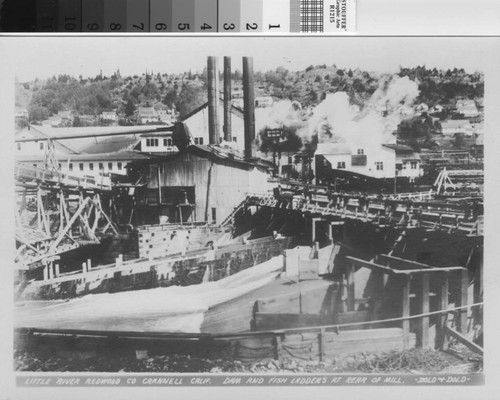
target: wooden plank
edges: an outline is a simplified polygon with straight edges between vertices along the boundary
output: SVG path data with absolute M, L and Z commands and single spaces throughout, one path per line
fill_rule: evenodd
M 372 262 L 360 259 L 350 256 L 346 256 L 345 258 L 350 261 L 355 265 L 360 267 L 364 267 L 372 269 L 376 269 L 384 272 L 390 274 L 394 274 L 398 272 L 387 267 L 380 265 L 376 264 Z
M 484 355 L 484 351 L 483 348 L 474 343 L 470 341 L 458 332 L 451 328 L 445 325 L 444 329 L 446 334 L 450 335 L 468 348 L 478 354 L 483 355 Z
M 410 277 L 404 277 L 405 280 L 403 288 L 402 299 L 402 318 L 408 318 L 410 315 Z M 405 319 L 402 321 L 403 337 L 403 349 L 408 350 L 410 347 L 410 319 Z
M 324 326 L 331 323 L 331 319 L 323 315 L 317 314 L 284 313 L 269 313 L 255 312 L 255 326 L 258 331 L 267 330 L 279 330 L 283 329 L 319 326 Z
M 392 267 L 413 268 L 413 269 L 422 268 L 434 268 L 432 266 L 414 261 L 410 260 L 404 259 L 390 255 L 385 254 L 381 254 L 377 257 L 382 260 L 387 261 L 388 265 Z

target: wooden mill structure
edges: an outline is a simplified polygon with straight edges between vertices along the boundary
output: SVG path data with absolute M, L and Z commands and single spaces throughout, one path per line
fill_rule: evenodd
M 59 267 L 56 261 L 60 259 L 60 254 L 88 244 L 97 244 L 104 235 L 119 233 L 103 203 L 105 198 L 112 205 L 110 177 L 94 177 L 90 176 L 78 177 L 62 173 L 54 168 L 39 168 L 18 164 L 15 170 L 17 206 L 16 221 L 16 249 L 15 264 L 17 270 L 30 270 L 43 267 L 46 277 L 54 276 Z

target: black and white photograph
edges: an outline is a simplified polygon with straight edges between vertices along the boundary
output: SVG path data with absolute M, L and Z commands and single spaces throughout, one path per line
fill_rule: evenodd
M 12 57 L 14 95 L 11 118 L 14 122 L 5 142 L 14 160 L 11 217 L 14 223 L 11 259 L 3 263 L 13 271 L 13 370 L 21 386 L 43 385 L 44 379 L 73 379 L 76 386 L 98 384 L 156 386 L 181 385 L 292 385 L 399 384 L 483 385 L 488 372 L 483 365 L 485 270 L 493 267 L 484 251 L 485 137 L 493 133 L 488 119 L 499 107 L 487 101 L 493 49 L 499 50 L 499 38 L 447 37 L 297 37 L 292 41 L 282 37 L 100 37 L 16 38 L 16 55 Z

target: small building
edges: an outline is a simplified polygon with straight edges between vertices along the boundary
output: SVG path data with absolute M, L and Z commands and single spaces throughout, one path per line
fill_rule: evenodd
M 127 173 L 126 167 L 132 161 L 148 159 L 148 155 L 135 151 L 120 151 L 118 152 L 87 154 L 77 154 L 69 155 L 59 154 L 54 157 L 57 163 L 58 170 L 73 176 L 96 176 L 108 174 L 123 175 L 124 177 Z M 31 166 L 38 168 L 50 168 L 51 166 L 46 165 L 47 161 L 45 157 L 41 156 L 17 156 L 16 162 Z
M 116 112 L 114 111 L 105 111 L 100 114 L 100 118 L 101 120 L 105 120 L 117 122 L 118 120 L 118 116 Z
M 215 146 L 192 145 L 178 153 L 153 159 L 130 163 L 129 174 L 134 180 L 141 176 L 147 184 L 137 195 L 137 212 L 138 224 L 156 224 L 161 221 L 178 222 L 198 222 L 221 223 L 246 196 L 248 192 L 263 193 L 272 190 L 272 184 L 268 182 L 268 171 L 269 165 L 261 160 L 245 160 L 234 155 L 225 153 Z
M 137 112 L 137 123 L 139 124 L 156 123 L 160 121 L 158 114 L 154 108 L 155 107 L 138 107 Z
M 184 117 L 183 121 L 189 129 L 190 132 L 193 132 L 193 136 L 194 144 L 199 145 L 206 145 L 209 143 L 208 114 L 208 103 L 205 103 Z M 235 149 L 242 152 L 244 148 L 244 118 L 243 111 L 239 108 L 232 105 L 231 108 L 231 141 Z M 220 121 L 222 122 L 223 101 L 219 99 Z M 221 123 L 220 130 L 220 142 L 224 141 L 223 132 L 223 128 Z
M 318 178 L 321 180 L 321 175 L 329 171 L 334 170 L 340 171 L 344 175 L 351 173 L 377 179 L 384 179 L 393 178 L 396 176 L 409 178 L 412 180 L 422 175 L 420 156 L 409 146 L 398 144 L 381 144 L 377 146 L 352 143 L 319 143 L 315 155 L 315 175 L 320 175 Z
M 421 167 L 421 158 L 419 154 L 411 147 L 406 145 L 398 144 L 386 144 L 385 147 L 389 148 L 394 150 L 396 155 L 396 167 L 395 171 L 397 177 L 401 177 L 408 178 L 412 181 L 422 176 L 423 174 L 423 170 Z
M 479 112 L 474 101 L 475 100 L 458 100 L 456 104 L 456 107 L 457 113 L 464 115 L 464 117 L 469 118 L 477 117 L 479 114 Z
M 173 145 L 172 131 L 167 132 L 147 133 L 141 134 L 140 149 L 142 152 L 149 153 L 170 153 L 178 151 L 177 147 Z
M 133 160 L 148 158 L 146 154 L 140 155 L 141 148 L 142 134 L 150 133 L 161 136 L 165 129 L 156 131 L 150 127 L 133 126 L 129 127 L 92 127 L 60 128 L 44 127 L 31 125 L 16 134 L 16 144 L 15 153 L 16 161 L 38 167 L 43 168 L 50 151 L 51 155 L 58 162 L 61 171 L 76 174 L 83 174 L 90 175 L 110 172 L 115 174 L 126 175 L 126 165 Z
M 273 105 L 274 101 L 272 97 L 268 96 L 262 96 L 260 97 L 256 97 L 255 100 L 255 107 L 265 108 L 266 107 L 270 107 Z
M 462 134 L 469 137 L 473 135 L 473 128 L 468 120 L 449 120 L 441 122 L 441 128 L 443 136 L 448 136 L 452 137 L 458 134 Z

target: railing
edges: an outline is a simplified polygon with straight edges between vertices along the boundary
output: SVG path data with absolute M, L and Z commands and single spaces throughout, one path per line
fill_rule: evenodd
M 61 184 L 67 186 L 80 187 L 86 189 L 96 189 L 104 191 L 110 191 L 112 188 L 110 177 L 105 177 L 104 175 L 94 176 L 85 175 L 81 177 L 60 172 L 26 165 L 18 162 L 15 169 L 15 177 L 19 180 L 33 180 L 50 184 Z

